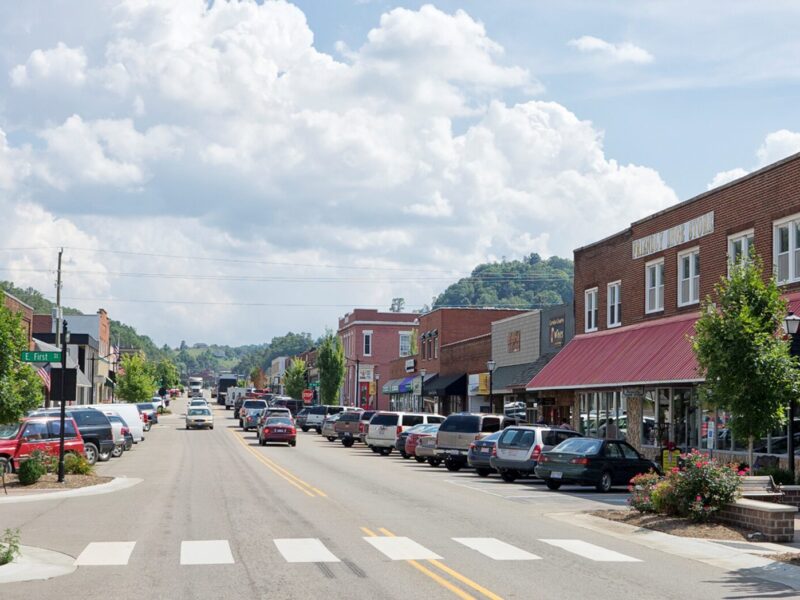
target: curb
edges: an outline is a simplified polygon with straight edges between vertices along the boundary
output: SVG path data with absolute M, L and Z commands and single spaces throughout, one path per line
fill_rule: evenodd
M 12 497 L 0 496 L 0 505 L 7 504 L 23 503 L 49 500 L 99 495 L 111 493 L 132 487 L 142 482 L 144 479 L 136 478 L 118 477 L 109 482 L 81 488 L 36 494 L 25 495 L 17 497 Z
M 45 580 L 64 575 L 74 572 L 78 568 L 74 565 L 75 559 L 69 555 L 45 549 L 26 546 L 20 546 L 20 556 L 14 561 L 6 565 L 0 566 L 0 584 L 40 580 Z
M 554 513 L 547 516 L 553 519 L 588 529 L 631 542 L 665 553 L 700 562 L 743 576 L 754 577 L 783 585 L 796 590 L 800 590 L 800 567 L 776 561 L 712 541 L 698 538 L 677 537 L 669 534 L 609 520 L 584 513 Z M 764 549 L 774 553 L 781 552 L 772 544 L 764 544 Z M 784 552 L 792 550 L 786 548 Z

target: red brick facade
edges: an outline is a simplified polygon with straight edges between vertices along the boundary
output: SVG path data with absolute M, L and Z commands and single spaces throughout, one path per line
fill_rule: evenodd
M 21 318 L 21 326 L 25 329 L 28 342 L 28 349 L 34 349 L 32 340 L 33 328 L 33 322 L 34 316 L 32 307 L 24 303 L 12 295 L 4 292 L 4 306 L 13 313 L 18 313 Z
M 442 346 L 440 361 L 442 370 L 440 374 L 445 376 L 465 373 L 470 374 L 487 372 L 487 362 L 491 359 L 492 341 L 491 332 L 483 335 L 467 339 Z

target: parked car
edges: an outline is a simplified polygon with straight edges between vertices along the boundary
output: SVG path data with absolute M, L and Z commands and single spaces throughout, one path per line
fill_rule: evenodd
M 208 428 L 213 430 L 214 426 L 213 418 L 213 414 L 210 408 L 206 407 L 193 407 L 188 409 L 185 420 L 185 425 L 186 429 L 203 428 Z
M 236 411 L 238 418 L 240 427 L 244 427 L 244 411 L 251 409 L 266 409 L 268 405 L 266 400 L 258 399 L 244 399 L 242 404 Z M 255 426 L 257 422 L 255 422 L 250 426 Z
M 267 411 L 267 407 L 247 408 L 243 407 L 240 412 L 242 427 L 243 431 L 247 432 L 252 428 L 254 429 L 258 427 L 259 421 L 262 415 Z
M 149 430 L 152 425 L 158 423 L 158 413 L 156 407 L 150 402 L 145 403 L 137 403 L 136 405 L 140 412 L 146 415 L 147 419 L 146 426 L 146 430 Z
M 497 440 L 495 451 L 490 459 L 490 466 L 497 470 L 503 480 L 510 483 L 521 477 L 527 477 L 532 476 L 542 453 L 551 449 L 567 439 L 581 436 L 573 430 L 558 429 L 545 426 L 512 426 L 505 429 Z
M 337 433 L 335 429 L 335 425 L 343 413 L 337 413 L 327 417 L 324 421 L 321 430 L 321 435 L 327 438 L 330 442 L 336 441 L 337 437 Z
M 438 430 L 438 423 L 432 424 L 423 423 L 407 428 L 398 435 L 395 444 L 395 448 L 401 455 L 403 459 L 409 459 L 413 455 L 406 453 L 406 446 L 409 435 L 422 431 L 425 427 L 436 426 Z
M 263 427 L 259 429 L 259 443 L 263 446 L 270 442 L 281 442 L 286 443 L 291 447 L 296 446 L 296 429 L 291 419 L 286 417 L 272 417 L 267 419 Z
M 269 401 L 270 407 L 281 407 L 289 409 L 293 417 L 295 415 L 300 411 L 304 409 L 305 405 L 303 401 L 294 399 L 288 396 L 275 396 Z
M 339 419 L 335 422 L 334 427 L 336 437 L 341 440 L 344 447 L 351 447 L 360 434 L 360 427 L 363 411 L 349 411 L 341 413 Z
M 419 426 L 417 426 L 422 428 L 416 431 L 416 427 L 409 431 L 408 435 L 405 439 L 405 444 L 404 449 L 405 453 L 409 458 L 414 457 L 419 462 L 425 462 L 426 459 L 416 455 L 416 450 L 418 445 L 423 438 L 428 437 L 432 438 L 435 445 L 435 436 L 441 424 L 435 423 Z
M 108 418 L 111 423 L 115 446 L 112 452 L 112 457 L 117 458 L 123 454 L 124 450 L 128 449 L 126 439 L 126 433 L 130 435 L 127 426 L 116 412 L 109 410 L 103 410 L 97 406 L 91 406 L 96 410 L 100 410 Z
M 462 412 L 449 415 L 442 424 L 437 434 L 437 457 L 443 459 L 446 467 L 451 471 L 457 471 L 467 465 L 467 457 L 470 444 L 506 427 L 507 425 L 515 423 L 515 420 L 509 418 L 504 415 Z
M 309 408 L 303 408 L 296 414 L 294 418 L 296 427 L 302 428 L 305 424 Z
M 491 465 L 490 460 L 495 449 L 497 440 L 503 432 L 497 431 L 481 439 L 470 443 L 467 456 L 467 462 L 469 466 L 475 469 L 477 474 L 482 477 L 486 477 L 496 470 Z
M 117 413 L 125 422 L 130 431 L 134 444 L 144 440 L 144 419 L 136 404 L 128 403 L 112 403 L 102 405 L 103 410 L 111 410 Z
M 442 458 L 438 456 L 438 452 L 436 446 L 436 435 L 422 436 L 417 443 L 415 450 L 415 457 L 418 462 L 427 462 L 433 467 L 437 467 L 442 463 Z
M 359 424 L 359 433 L 358 437 L 360 442 L 366 443 L 366 435 L 368 430 L 369 424 L 371 420 L 379 411 L 373 410 L 368 410 L 361 413 L 361 418 Z
M 17 423 L 0 425 L 0 472 L 11 473 L 19 467 L 20 461 L 25 461 L 36 449 L 54 455 L 59 455 L 60 439 L 60 416 L 49 416 L 28 417 Z M 64 432 L 65 440 L 65 452 L 84 454 L 84 444 L 76 423 L 72 417 L 67 416 L 65 420 Z
M 445 420 L 444 416 L 425 413 L 379 412 L 370 421 L 366 437 L 366 443 L 371 448 L 382 455 L 389 455 L 394 448 L 398 436 L 406 429 L 424 423 L 440 423 Z
M 341 412 L 346 408 L 341 406 L 321 405 L 316 405 L 309 408 L 304 425 L 301 427 L 302 431 L 306 432 L 310 429 L 315 429 L 317 433 L 321 433 L 322 426 L 325 418 L 330 415 Z
M 542 454 L 535 470 L 537 476 L 544 480 L 549 489 L 556 490 L 563 484 L 594 486 L 601 492 L 607 492 L 615 485 L 627 485 L 632 477 L 653 470 L 660 473 L 661 469 L 656 463 L 647 459 L 626 442 L 622 441 L 587 438 L 573 438 L 565 441 L 554 448 Z
M 84 445 L 84 453 L 89 463 L 94 465 L 98 460 L 103 462 L 110 459 L 114 448 L 114 438 L 112 426 L 107 416 L 101 412 L 88 407 L 73 406 L 66 409 L 66 414 L 74 419 Z M 42 409 L 33 412 L 28 416 L 59 416 L 61 412 L 57 409 Z

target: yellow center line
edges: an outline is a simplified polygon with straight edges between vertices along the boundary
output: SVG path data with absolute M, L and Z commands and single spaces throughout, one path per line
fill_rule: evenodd
M 376 534 L 372 531 L 369 529 L 365 527 L 360 527 L 361 530 L 369 537 L 377 537 L 377 534 Z
M 277 475 L 310 497 L 315 497 L 313 493 L 303 487 L 273 467 L 272 465 L 265 461 L 261 455 L 248 446 L 244 439 L 242 438 L 233 431 L 234 436 L 244 448 L 254 456 L 258 460 Z
M 428 559 L 427 562 L 437 568 L 441 570 L 467 586 L 480 593 L 491 600 L 503 600 L 503 599 L 486 588 L 447 566 L 435 559 Z M 389 537 L 397 537 L 392 532 L 384 528 L 379 528 L 380 532 Z

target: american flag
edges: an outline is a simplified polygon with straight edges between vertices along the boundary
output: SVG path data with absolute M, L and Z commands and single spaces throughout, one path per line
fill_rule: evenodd
M 51 389 L 51 385 L 50 368 L 48 364 L 37 369 L 37 374 L 42 380 L 47 390 L 50 391 Z

